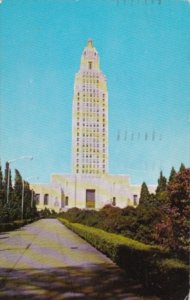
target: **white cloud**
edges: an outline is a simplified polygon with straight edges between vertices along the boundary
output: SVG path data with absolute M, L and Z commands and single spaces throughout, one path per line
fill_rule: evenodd
M 189 3 L 190 5 L 190 0 L 182 0 Z

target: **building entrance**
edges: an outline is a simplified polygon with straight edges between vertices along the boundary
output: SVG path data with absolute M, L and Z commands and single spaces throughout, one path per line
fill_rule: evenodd
M 86 192 L 86 208 L 95 208 L 95 190 L 91 189 L 87 189 Z

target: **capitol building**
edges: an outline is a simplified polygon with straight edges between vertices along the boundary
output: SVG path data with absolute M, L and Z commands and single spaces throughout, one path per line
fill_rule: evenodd
M 58 212 L 69 208 L 76 207 L 84 209 L 99 209 L 108 204 L 119 207 L 134 206 L 138 206 L 141 185 L 131 185 L 128 175 L 117 175 L 109 174 L 108 167 L 109 160 L 108 153 L 108 95 L 106 78 L 100 68 L 100 61 L 98 53 L 91 39 L 89 39 L 86 46 L 83 51 L 81 58 L 80 68 L 78 72 L 75 76 L 73 101 L 72 116 L 72 174 L 52 174 L 51 179 L 49 184 L 31 184 L 31 188 L 34 189 L 38 211 L 46 207 L 54 210 Z M 149 191 L 154 191 L 154 186 L 149 186 Z

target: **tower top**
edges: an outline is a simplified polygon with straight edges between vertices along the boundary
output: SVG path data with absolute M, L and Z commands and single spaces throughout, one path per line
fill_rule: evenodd
M 89 37 L 87 44 L 88 49 L 89 48 L 93 48 L 93 40 L 90 38 Z
M 93 44 L 93 41 L 90 37 L 87 42 L 87 44 L 83 51 L 81 58 L 81 70 L 93 70 L 95 71 L 99 70 L 99 58 L 98 53 L 96 49 Z

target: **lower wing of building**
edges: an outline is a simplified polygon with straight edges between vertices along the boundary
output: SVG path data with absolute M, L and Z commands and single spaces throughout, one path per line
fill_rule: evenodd
M 45 208 L 58 212 L 66 210 L 70 208 L 77 207 L 83 209 L 100 209 L 108 204 L 122 208 L 128 206 L 132 206 L 136 207 L 139 203 L 141 185 L 134 185 L 130 184 L 129 177 L 126 175 L 114 175 L 108 174 L 97 176 L 82 174 L 52 174 L 50 184 L 30 184 L 35 193 L 35 199 L 38 210 L 41 210 Z M 155 186 L 149 186 L 149 192 L 155 192 Z

